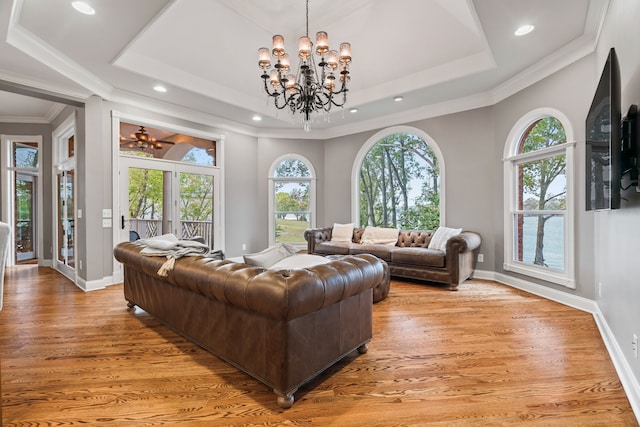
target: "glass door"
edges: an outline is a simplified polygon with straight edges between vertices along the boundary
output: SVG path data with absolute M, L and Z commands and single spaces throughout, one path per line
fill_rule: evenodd
M 72 275 L 75 269 L 75 258 L 74 243 L 75 239 L 74 212 L 74 169 L 59 171 L 57 175 L 57 244 L 57 267 L 63 274 Z
M 219 241 L 217 237 L 218 229 L 215 225 L 219 215 L 218 197 L 219 191 L 219 170 L 207 167 L 157 160 L 122 156 L 121 161 L 121 177 L 120 192 L 120 211 L 121 241 L 149 238 L 170 233 L 181 239 L 202 238 L 207 245 L 216 249 Z
M 36 258 L 36 233 L 35 226 L 37 193 L 36 188 L 37 177 L 29 174 L 20 173 L 16 173 L 15 182 L 15 197 L 14 204 L 15 212 L 14 216 L 15 224 L 15 244 L 16 262 L 22 262 L 34 259 Z

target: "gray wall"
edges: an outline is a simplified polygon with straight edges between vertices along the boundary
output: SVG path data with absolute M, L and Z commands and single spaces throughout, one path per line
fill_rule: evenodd
M 509 133 L 518 120 L 528 112 L 542 107 L 553 108 L 563 113 L 568 119 L 573 130 L 576 146 L 574 159 L 575 169 L 575 179 L 573 189 L 575 197 L 575 213 L 576 287 L 575 291 L 562 286 L 526 277 L 527 280 L 592 299 L 594 298 L 593 270 L 593 247 L 592 218 L 585 212 L 584 183 L 585 170 L 584 163 L 585 120 L 597 82 L 593 67 L 593 55 L 589 55 L 526 89 L 494 105 L 495 127 L 494 168 L 500 171 L 497 176 L 494 198 L 495 211 L 494 218 L 496 226 L 494 230 L 496 261 L 493 267 L 494 271 L 516 277 L 524 277 L 503 270 L 504 254 L 503 208 L 504 187 L 502 171 L 502 160 Z
M 501 171 L 495 171 L 493 152 L 493 114 L 491 108 L 485 108 L 409 123 L 405 125 L 423 132 L 432 138 L 441 150 L 444 162 L 445 180 L 445 214 L 444 223 L 449 226 L 462 228 L 475 231 L 482 235 L 483 241 L 480 252 L 484 254 L 484 263 L 478 268 L 492 270 L 494 263 L 494 225 L 493 221 L 495 209 L 493 202 L 497 176 Z M 324 225 L 330 225 L 336 222 L 348 222 L 355 219 L 351 218 L 351 178 L 353 165 L 359 150 L 377 131 L 368 132 L 331 139 L 326 142 L 325 171 L 326 197 L 324 203 Z
M 614 335 L 631 368 L 636 380 L 640 382 L 640 363 L 632 356 L 631 346 L 632 334 L 640 335 L 640 262 L 638 262 L 640 251 L 640 194 L 632 190 L 623 193 L 622 209 L 592 213 L 594 227 L 589 232 L 595 234 L 594 250 L 595 260 L 595 282 L 602 284 L 601 294 L 596 291 L 596 299 L 609 327 Z M 622 103 L 623 115 L 631 104 L 640 104 L 640 55 L 637 50 L 640 39 L 640 3 L 636 0 L 615 0 L 610 5 L 597 50 L 593 73 L 599 77 L 610 47 L 615 47 L 619 61 L 621 71 Z M 596 84 L 595 78 L 593 88 Z

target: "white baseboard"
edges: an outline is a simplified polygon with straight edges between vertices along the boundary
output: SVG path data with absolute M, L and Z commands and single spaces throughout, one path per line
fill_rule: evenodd
M 600 310 L 593 315 L 595 320 L 612 361 L 617 372 L 628 399 L 631 405 L 637 420 L 640 421 L 640 384 L 635 377 L 627 360 L 621 348 L 615 338 Z
M 88 281 L 78 277 L 75 283 L 80 289 L 87 292 L 103 289 L 109 286 L 120 282 L 115 282 L 112 276 L 108 276 L 101 279 Z
M 48 267 L 52 268 L 53 266 L 53 260 L 51 259 L 38 259 L 38 267 Z
M 476 270 L 474 274 L 475 278 L 495 281 L 553 301 L 578 309 L 592 314 L 611 359 L 636 417 L 640 422 L 640 384 L 634 375 L 626 358 L 595 301 L 534 283 L 500 273 L 490 271 Z

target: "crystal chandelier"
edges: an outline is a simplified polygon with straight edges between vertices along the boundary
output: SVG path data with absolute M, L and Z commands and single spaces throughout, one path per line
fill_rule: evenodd
M 318 65 L 320 72 L 319 74 L 312 51 L 313 45 L 309 36 L 309 1 L 306 0 L 306 35 L 299 39 L 298 57 L 300 58 L 297 74 L 289 74 L 290 68 L 289 55 L 285 52 L 284 39 L 282 35 L 274 35 L 272 49 L 260 48 L 258 54 L 258 65 L 263 71 L 261 77 L 264 82 L 264 89 L 269 97 L 274 100 L 274 105 L 280 110 L 289 107 L 294 115 L 296 111 L 301 113 L 305 131 L 310 131 L 311 113 L 323 111 L 328 113 L 333 106 L 343 107 L 346 102 L 347 85 L 350 79 L 349 72 L 349 65 L 351 61 L 351 43 L 341 43 L 338 51 L 329 49 L 328 34 L 323 31 L 317 32 L 315 52 L 319 59 Z M 272 69 L 268 72 L 271 65 L 271 54 L 277 60 Z M 338 78 L 340 82 L 338 90 L 336 82 Z

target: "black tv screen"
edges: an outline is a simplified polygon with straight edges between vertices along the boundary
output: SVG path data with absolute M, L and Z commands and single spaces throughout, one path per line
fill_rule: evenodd
M 621 155 L 621 105 L 620 72 L 615 49 L 611 48 L 586 120 L 586 210 L 616 209 L 620 207 Z

